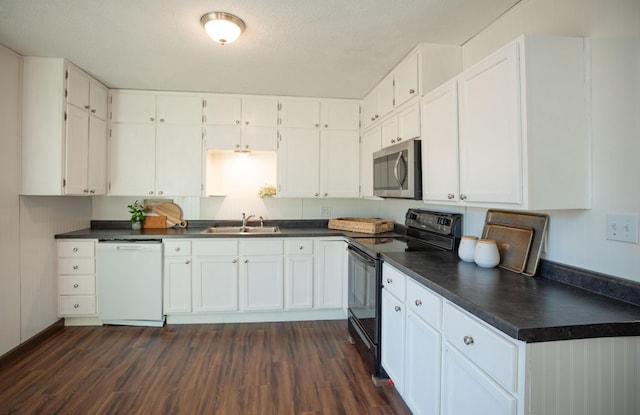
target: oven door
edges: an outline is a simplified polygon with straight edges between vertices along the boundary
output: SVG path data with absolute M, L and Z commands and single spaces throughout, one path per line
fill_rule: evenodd
M 363 332 L 369 339 L 363 339 L 377 346 L 379 343 L 379 308 L 378 306 L 380 298 L 380 264 L 379 259 L 373 258 L 350 244 L 348 250 L 349 254 L 348 275 L 348 305 L 350 313 L 350 318 L 355 320 L 358 326 L 359 331 Z

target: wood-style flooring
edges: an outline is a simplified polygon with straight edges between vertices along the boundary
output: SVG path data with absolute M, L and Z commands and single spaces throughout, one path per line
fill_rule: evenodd
M 347 342 L 347 325 L 344 321 L 329 321 L 192 325 L 171 325 L 159 328 L 113 326 L 95 327 L 66 327 L 39 345 L 31 352 L 0 366 L 0 414 L 133 414 L 306 415 L 411 414 L 392 385 L 375 386 L 355 347 Z

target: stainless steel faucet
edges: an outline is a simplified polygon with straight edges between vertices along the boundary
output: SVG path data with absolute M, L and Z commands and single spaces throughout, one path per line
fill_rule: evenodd
M 246 225 L 249 220 L 254 217 L 255 217 L 255 215 L 251 215 L 247 217 L 245 213 L 242 213 L 242 224 L 241 229 L 243 232 L 246 228 Z

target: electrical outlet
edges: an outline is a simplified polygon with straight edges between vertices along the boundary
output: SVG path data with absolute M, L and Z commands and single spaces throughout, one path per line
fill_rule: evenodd
M 610 240 L 634 243 L 638 244 L 638 215 L 632 214 L 607 214 L 606 235 L 606 239 Z
M 331 211 L 330 207 L 323 207 L 325 206 L 321 207 L 321 217 L 323 217 L 327 218 L 331 217 Z

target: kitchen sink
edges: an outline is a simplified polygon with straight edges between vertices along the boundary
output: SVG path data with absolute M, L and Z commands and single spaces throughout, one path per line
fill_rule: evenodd
M 244 228 L 240 226 L 216 226 L 205 229 L 202 233 L 207 234 L 238 234 L 242 235 L 251 234 L 279 233 L 280 233 L 279 227 L 275 226 L 266 226 L 262 227 L 258 226 L 245 226 Z

